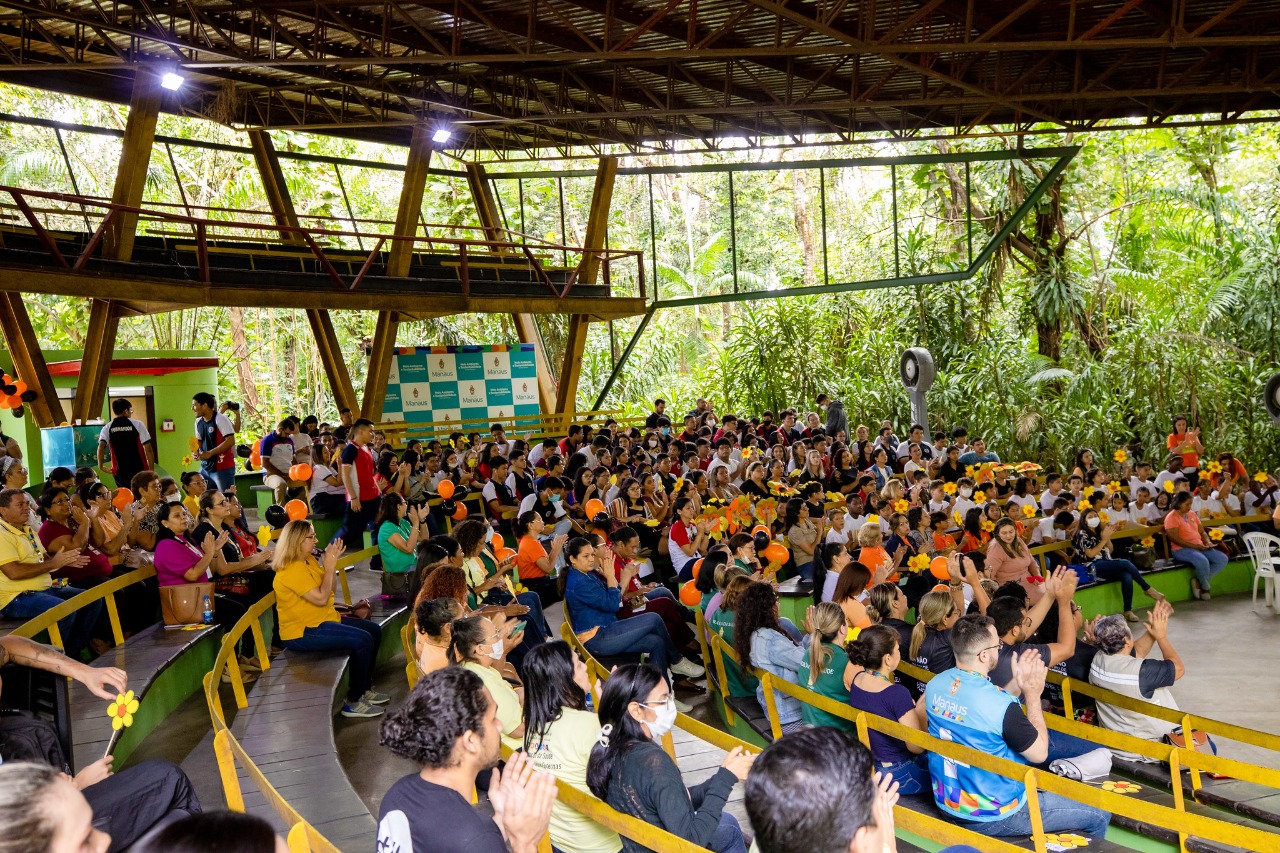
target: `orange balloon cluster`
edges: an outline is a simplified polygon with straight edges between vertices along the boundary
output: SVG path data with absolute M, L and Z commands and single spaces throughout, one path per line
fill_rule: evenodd
M 491 538 L 490 545 L 495 554 L 504 549 L 505 545 L 504 539 L 500 533 L 494 532 Z
M 701 567 L 703 563 L 703 559 L 699 558 L 693 565 L 692 570 L 692 576 L 695 581 L 698 578 Z
M 313 471 L 312 467 L 308 464 L 303 463 L 294 465 L 289 469 L 289 476 L 291 480 L 299 482 L 308 482 L 312 479 Z
M 773 542 L 763 550 L 763 555 L 767 563 L 780 565 L 786 562 L 789 556 L 789 552 L 787 548 L 778 542 Z
M 516 550 L 506 547 L 503 547 L 495 549 L 495 556 L 499 562 L 504 562 L 509 559 L 515 557 L 517 553 Z
M 293 499 L 286 503 L 284 509 L 289 520 L 296 521 L 306 519 L 308 515 L 308 508 L 305 502 L 299 499 Z
M 260 456 L 261 438 L 252 445 L 249 461 L 251 465 L 256 468 L 261 468 L 261 454 Z M 197 448 L 198 446 L 198 439 L 197 441 Z
M 598 514 L 605 511 L 605 504 L 600 500 L 594 498 L 586 502 L 584 508 L 587 519 L 591 520 Z

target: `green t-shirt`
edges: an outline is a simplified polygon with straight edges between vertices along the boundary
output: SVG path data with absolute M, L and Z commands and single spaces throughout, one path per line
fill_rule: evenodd
M 717 593 L 713 589 L 711 592 L 703 593 L 699 604 L 699 608 L 703 613 L 705 615 L 707 607 L 713 597 Z
M 390 573 L 404 573 L 409 571 L 414 567 L 416 560 L 415 554 L 406 553 L 390 543 L 390 537 L 399 533 L 407 543 L 412 533 L 412 522 L 407 518 L 400 521 L 398 525 L 388 522 L 383 522 L 378 529 L 377 542 L 383 565 L 383 570 Z
M 735 663 L 726 656 L 724 661 L 729 695 L 736 697 L 754 697 L 759 683 L 755 677 L 742 671 Z M 731 648 L 734 640 L 734 622 L 735 612 L 721 607 L 714 612 L 708 623 L 708 628 L 722 638 Z
M 810 652 L 807 644 L 800 667 L 797 671 L 796 681 L 798 685 L 826 697 L 848 705 L 849 691 L 844 685 L 843 674 L 849 661 L 845 650 L 839 646 L 831 643 L 824 643 L 824 647 L 831 653 L 826 665 L 818 676 L 815 683 L 810 684 Z M 841 729 L 852 734 L 856 734 L 856 726 L 852 721 L 841 718 L 816 708 L 808 704 L 802 704 L 801 712 L 803 721 L 812 726 L 828 726 Z

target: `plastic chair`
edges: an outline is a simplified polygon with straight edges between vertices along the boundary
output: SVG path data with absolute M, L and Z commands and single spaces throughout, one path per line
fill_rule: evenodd
M 1242 535 L 1247 547 L 1254 566 L 1254 578 L 1252 588 L 1252 601 L 1255 608 L 1259 579 L 1264 580 L 1264 600 L 1267 607 L 1276 607 L 1275 583 L 1277 574 L 1280 569 L 1280 537 L 1260 532 L 1252 532 Z

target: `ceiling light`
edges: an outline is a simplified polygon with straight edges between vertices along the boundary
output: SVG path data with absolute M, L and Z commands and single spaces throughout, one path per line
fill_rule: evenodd
M 433 134 L 432 141 L 436 143 L 446 143 L 451 137 L 451 130 L 444 128 L 439 128 Z
M 166 89 L 173 91 L 178 90 L 185 83 L 185 78 L 177 73 L 171 72 L 165 72 L 161 79 L 161 86 Z

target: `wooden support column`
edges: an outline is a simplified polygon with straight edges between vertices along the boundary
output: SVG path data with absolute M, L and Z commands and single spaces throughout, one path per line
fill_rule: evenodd
M 570 317 L 563 364 L 557 391 L 556 413 L 567 414 L 575 411 L 577 389 L 590 321 L 590 316 L 575 314 Z M 599 161 L 583 248 L 599 250 L 605 248 L 612 194 L 618 166 L 617 157 L 602 157 Z M 584 254 L 579 268 L 578 283 L 595 284 L 601 266 L 598 255 Z
M 79 381 L 73 407 L 73 420 L 80 424 L 102 417 L 108 388 L 110 368 L 119 324 L 119 315 L 116 304 L 108 300 L 92 299 L 91 312 L 82 356 Z
M 377 423 L 381 418 L 386 393 L 389 370 L 394 353 L 400 315 L 394 311 L 379 311 L 372 342 L 372 351 L 369 362 L 360 415 Z
M 564 360 L 560 375 L 556 401 L 556 413 L 567 415 L 575 411 L 577 388 L 581 374 L 581 368 L 590 320 L 588 315 L 573 314 L 570 319 L 566 340 Z
M 306 313 L 330 387 L 339 410 L 346 407 L 354 413 L 360 410 L 351 379 L 328 311 L 323 309 L 307 309 Z
M 486 240 L 497 242 L 509 242 L 503 230 L 497 205 L 492 188 L 482 164 L 471 163 L 466 165 L 467 181 Z M 507 247 L 492 247 L 490 251 L 497 254 L 508 254 Z
M 276 223 L 281 226 L 298 227 L 299 223 L 283 172 L 269 133 L 260 129 L 248 130 L 250 146 L 263 183 L 264 191 Z M 299 234 L 288 232 L 280 232 L 282 241 L 293 243 L 300 243 L 304 242 Z
M 159 84 L 159 78 L 152 72 L 140 69 L 136 73 L 112 198 L 112 203 L 136 208 L 142 204 L 148 167 L 154 141 L 156 125 L 164 91 Z M 131 260 L 139 216 L 132 213 L 118 213 L 104 237 L 104 256 L 119 260 Z
M 358 411 L 358 402 L 328 310 L 307 307 L 306 316 L 337 407 Z M 264 190 L 276 224 L 287 227 L 298 227 L 299 222 L 278 156 L 268 131 L 255 129 L 248 132 L 251 149 L 263 183 Z M 292 232 L 281 232 L 282 242 L 299 244 L 304 242 L 299 234 Z
M 539 400 L 541 412 L 546 415 L 556 412 L 557 396 L 556 386 L 542 342 L 535 323 L 535 316 L 531 314 L 511 314 L 521 344 L 532 344 L 534 348 L 538 385 Z
M 421 213 L 421 208 L 432 150 L 431 136 L 432 130 L 426 123 L 418 123 L 413 129 L 393 232 L 396 237 L 406 237 L 415 235 Z M 394 240 L 388 253 L 387 272 L 388 277 L 406 277 L 410 269 L 414 244 L 407 240 Z
M 39 394 L 38 400 L 27 405 L 40 429 L 61 425 L 66 419 L 24 303 L 19 292 L 0 293 L 0 332 L 4 337 L 17 375 Z

